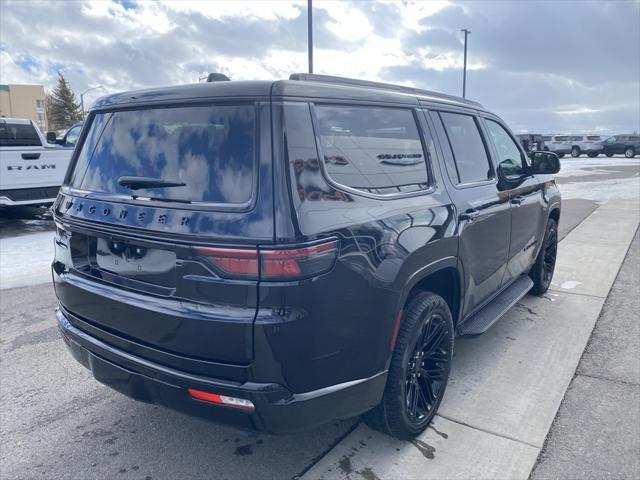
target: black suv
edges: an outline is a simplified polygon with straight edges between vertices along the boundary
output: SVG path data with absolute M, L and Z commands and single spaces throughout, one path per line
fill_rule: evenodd
M 64 184 L 54 206 L 56 231 L 53 277 L 59 304 L 57 317 L 62 336 L 76 359 L 91 370 L 96 379 L 135 399 L 160 404 L 196 415 L 273 432 L 292 431 L 364 413 L 372 426 L 402 439 L 419 434 L 434 416 L 447 384 L 455 335 L 480 335 L 531 289 L 537 295 L 548 289 L 554 269 L 561 199 L 553 177 L 560 167 L 556 154 L 536 151 L 529 158 L 504 123 L 477 103 L 445 95 L 403 87 L 331 77 L 299 74 L 283 81 L 224 81 L 116 94 L 101 99 L 89 113 Z
M 610 137 L 603 142 L 603 151 L 608 158 L 616 154 L 623 154 L 628 158 L 633 158 L 636 154 L 640 153 L 640 135 L 617 135 Z

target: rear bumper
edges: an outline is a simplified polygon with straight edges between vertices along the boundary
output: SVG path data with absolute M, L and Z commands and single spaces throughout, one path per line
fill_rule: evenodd
M 59 329 L 66 344 L 75 359 L 91 371 L 98 381 L 136 400 L 161 405 L 193 415 L 224 423 L 275 433 L 299 431 L 332 421 L 356 416 L 380 403 L 388 373 L 382 372 L 369 378 L 356 380 L 304 393 L 293 393 L 280 384 L 249 382 L 239 383 L 199 376 L 169 368 L 132 355 L 93 337 L 73 326 L 59 308 L 56 312 Z M 188 388 L 251 400 L 256 410 L 248 411 L 192 399 L 187 392 Z

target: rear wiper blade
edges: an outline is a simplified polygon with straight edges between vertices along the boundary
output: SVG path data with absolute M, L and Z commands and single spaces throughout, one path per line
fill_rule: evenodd
M 186 186 L 186 184 L 182 182 L 173 181 L 156 178 L 133 176 L 122 176 L 118 178 L 118 184 L 122 186 L 130 188 L 132 190 L 151 188 L 174 187 Z

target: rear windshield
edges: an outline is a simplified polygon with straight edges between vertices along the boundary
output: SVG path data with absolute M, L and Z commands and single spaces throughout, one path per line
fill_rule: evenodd
M 33 125 L 29 124 L 24 124 L 10 123 L 0 119 L 0 146 L 41 146 L 40 139 Z
M 248 105 L 193 106 L 121 111 L 97 114 L 92 123 L 71 178 L 71 187 L 98 193 L 133 195 L 162 201 L 201 202 L 224 204 L 247 204 L 254 190 L 255 156 L 255 107 Z M 123 177 L 141 177 L 175 184 L 171 186 L 154 185 L 134 189 L 121 185 Z

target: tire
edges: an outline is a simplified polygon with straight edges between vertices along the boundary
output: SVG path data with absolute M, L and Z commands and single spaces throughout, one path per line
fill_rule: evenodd
M 446 389 L 450 368 L 454 342 L 454 329 L 452 317 L 448 305 L 442 297 L 430 292 L 420 292 L 409 301 L 405 308 L 392 357 L 382 401 L 378 406 L 365 414 L 364 419 L 370 427 L 399 439 L 411 440 L 425 430 L 435 415 Z
M 557 153 L 557 154 L 559 158 L 562 158 L 566 155 L 563 153 Z
M 635 151 L 633 147 L 629 147 L 625 149 L 624 154 L 626 158 L 633 158 L 635 155 Z
M 596 158 L 599 154 L 595 152 L 590 152 L 586 155 L 590 158 Z
M 571 156 L 575 158 L 580 156 L 581 154 L 580 148 L 578 147 L 573 147 L 571 151 Z
M 609 158 L 613 156 L 613 153 L 606 153 L 606 157 L 610 157 Z
M 557 223 L 554 219 L 549 218 L 547 224 L 542 245 L 535 262 L 529 274 L 534 283 L 530 293 L 537 295 L 541 295 L 545 293 L 551 284 L 553 276 L 557 254 L 558 233 L 557 228 Z

